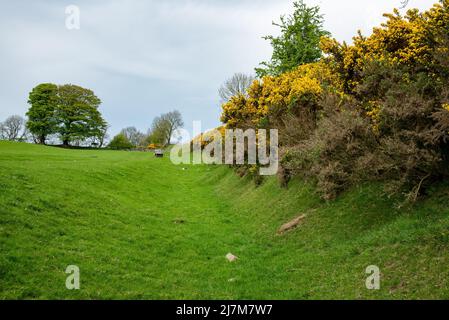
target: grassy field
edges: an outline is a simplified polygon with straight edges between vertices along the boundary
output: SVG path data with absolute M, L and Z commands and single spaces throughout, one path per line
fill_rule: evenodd
M 246 178 L 240 178 L 224 166 L 173 166 L 167 158 L 157 159 L 148 153 L 110 151 L 70 150 L 0 141 L 0 299 L 80 299 L 317 299 L 362 299 L 449 298 L 449 188 L 443 185 L 431 190 L 429 198 L 412 208 L 395 209 L 395 200 L 383 196 L 379 186 L 363 186 L 341 196 L 336 202 L 322 203 L 309 186 L 294 180 L 288 190 L 278 188 L 275 178 L 269 178 L 258 188 Z M 382 274 L 380 291 L 370 291 L 365 288 L 365 268 L 370 265 L 379 265 Z M 81 290 L 65 289 L 65 267 L 76 264 L 81 269 Z M 302 213 L 308 214 L 303 226 L 283 236 L 275 235 L 279 226 Z M 229 251 L 240 257 L 236 263 L 230 263 L 224 258 Z

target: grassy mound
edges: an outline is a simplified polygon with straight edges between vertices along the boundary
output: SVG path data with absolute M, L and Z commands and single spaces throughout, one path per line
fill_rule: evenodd
M 334 202 L 323 204 L 308 185 L 295 180 L 287 190 L 280 189 L 273 177 L 257 188 L 248 180 L 240 178 L 225 166 L 184 166 L 173 166 L 167 158 L 159 159 L 148 153 L 90 150 L 70 150 L 0 141 L 0 298 L 42 299 L 47 298 L 75 299 L 80 298 L 123 299 L 219 299 L 406 298 L 449 298 L 449 272 L 447 265 L 449 254 L 449 191 L 445 185 L 435 188 L 427 200 L 409 209 L 395 209 L 394 200 L 386 198 L 375 185 L 362 186 L 347 193 Z M 365 268 L 370 265 L 378 265 L 382 274 L 380 291 L 370 291 L 365 288 Z M 72 291 L 65 288 L 65 267 L 76 264 L 81 270 L 81 289 Z M 282 236 L 275 235 L 279 226 L 302 213 L 308 214 L 305 223 L 297 229 Z M 226 262 L 225 255 L 231 252 L 240 258 L 234 263 Z

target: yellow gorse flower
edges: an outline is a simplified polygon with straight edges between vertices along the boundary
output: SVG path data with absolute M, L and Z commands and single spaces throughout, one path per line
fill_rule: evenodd
M 449 26 L 448 0 L 443 0 L 428 11 L 421 13 L 416 9 L 409 10 L 403 17 L 397 9 L 391 14 L 385 14 L 387 21 L 379 27 L 374 28 L 372 34 L 368 37 L 364 37 L 361 33 L 353 39 L 353 45 L 341 44 L 334 39 L 321 38 L 321 50 L 334 58 L 334 62 L 340 73 L 345 75 L 344 83 L 345 89 L 351 91 L 357 86 L 358 79 L 355 75 L 359 75 L 365 63 L 372 60 L 383 61 L 393 64 L 408 66 L 419 65 L 431 71 L 434 61 L 434 44 L 432 38 L 439 33 L 447 33 Z
M 247 96 L 239 96 L 233 97 L 226 103 L 222 107 L 223 110 L 221 120 L 229 126 L 233 127 L 239 124 L 251 122 L 256 125 L 264 118 L 272 113 L 277 113 L 289 110 L 294 112 L 296 108 L 309 107 L 317 107 L 320 98 L 325 89 L 330 89 L 343 94 L 342 86 L 340 80 L 324 61 L 313 63 L 300 66 L 293 70 L 275 77 L 271 76 L 267 76 L 260 80 L 255 80 L 247 91 Z

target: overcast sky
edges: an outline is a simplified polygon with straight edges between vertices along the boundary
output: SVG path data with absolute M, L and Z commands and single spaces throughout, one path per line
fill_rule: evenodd
M 268 42 L 262 39 L 264 35 L 278 33 L 270 23 L 282 14 L 292 13 L 292 0 L 178 0 L 140 1 L 100 0 L 96 1 L 18 0 L 12 1 L 0 0 L 0 121 L 13 114 L 24 115 L 28 107 L 27 98 L 31 89 L 39 83 L 48 82 L 59 84 L 71 83 L 92 89 L 102 101 L 101 110 L 111 127 L 110 133 L 115 134 L 125 126 L 134 126 L 145 132 L 156 115 L 176 109 L 180 110 L 186 123 L 186 128 L 190 131 L 193 120 L 202 120 L 204 130 L 219 125 L 220 106 L 217 90 L 222 82 L 237 72 L 252 73 L 257 64 L 271 56 L 271 48 Z M 381 22 L 383 13 L 401 5 L 401 0 L 307 0 L 307 4 L 319 4 L 325 17 L 325 27 L 339 40 L 351 41 L 358 28 L 368 35 L 373 27 Z M 80 14 L 80 30 L 67 30 L 65 23 L 66 18 L 65 7 L 72 4 L 78 6 Z M 410 0 L 408 7 L 429 8 L 437 0 Z

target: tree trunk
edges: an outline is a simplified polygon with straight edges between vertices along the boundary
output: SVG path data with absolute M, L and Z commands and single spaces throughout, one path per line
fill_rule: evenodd
M 170 145 L 171 138 L 173 134 L 173 130 L 171 127 L 168 132 L 167 143 L 166 141 L 166 146 L 169 145 Z

